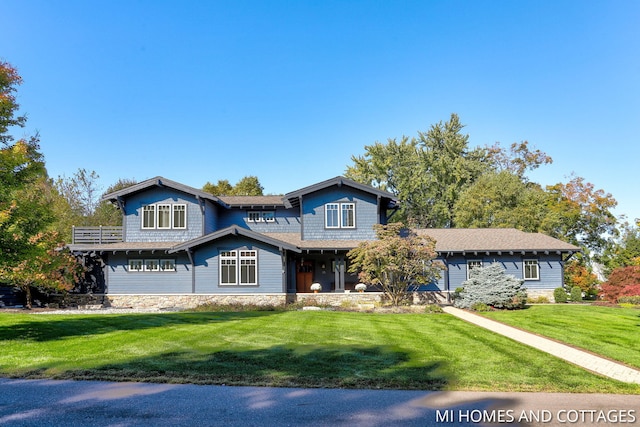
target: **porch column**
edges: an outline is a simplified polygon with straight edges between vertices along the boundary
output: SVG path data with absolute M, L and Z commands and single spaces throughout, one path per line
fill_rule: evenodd
M 335 260 L 335 292 L 344 292 L 345 288 L 345 262 L 344 257 L 337 257 Z

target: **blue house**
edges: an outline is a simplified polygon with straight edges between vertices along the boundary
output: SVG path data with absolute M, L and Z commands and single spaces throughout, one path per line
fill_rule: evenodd
M 201 301 L 213 296 L 215 301 L 246 296 L 263 301 L 282 302 L 294 295 L 310 293 L 312 282 L 321 284 L 323 293 L 344 293 L 353 289 L 358 280 L 357 275 L 348 273 L 346 253 L 362 241 L 376 239 L 372 225 L 391 222 L 400 202 L 390 193 L 341 177 L 334 178 L 279 196 L 216 196 L 162 177 L 156 177 L 104 196 L 122 211 L 123 227 L 75 228 L 71 250 L 101 265 L 97 277 L 103 295 L 121 302 L 131 296 L 173 299 L 177 296 L 199 296 Z M 445 296 L 466 280 L 469 269 L 491 262 L 501 262 L 508 272 L 525 279 L 528 288 L 546 291 L 562 285 L 564 261 L 579 248 L 540 234 L 524 233 L 514 229 L 491 230 L 481 229 L 429 229 L 416 232 L 427 234 L 437 240 L 436 250 L 447 268 L 440 280 L 422 288 Z

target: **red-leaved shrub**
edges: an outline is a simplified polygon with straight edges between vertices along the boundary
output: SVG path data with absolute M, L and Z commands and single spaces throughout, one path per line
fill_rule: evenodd
M 633 296 L 640 295 L 640 266 L 629 266 L 615 269 L 610 275 L 608 281 L 601 285 L 602 292 L 600 293 L 601 298 L 609 301 L 616 302 L 620 296 Z

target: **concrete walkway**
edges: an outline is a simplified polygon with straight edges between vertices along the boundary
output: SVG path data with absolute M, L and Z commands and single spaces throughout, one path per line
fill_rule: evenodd
M 504 324 L 451 306 L 442 307 L 445 312 L 461 319 L 545 352 L 591 371 L 623 382 L 640 384 L 640 371 L 629 367 L 558 342 Z

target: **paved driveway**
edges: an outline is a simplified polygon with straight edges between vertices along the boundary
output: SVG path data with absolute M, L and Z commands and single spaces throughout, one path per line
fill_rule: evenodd
M 302 389 L 180 385 L 137 383 L 117 383 L 86 381 L 16 380 L 0 378 L 0 425 L 17 426 L 249 426 L 471 426 L 484 425 L 486 420 L 508 425 L 580 426 L 585 425 L 640 425 L 639 415 L 640 396 L 527 393 L 501 393 Z

